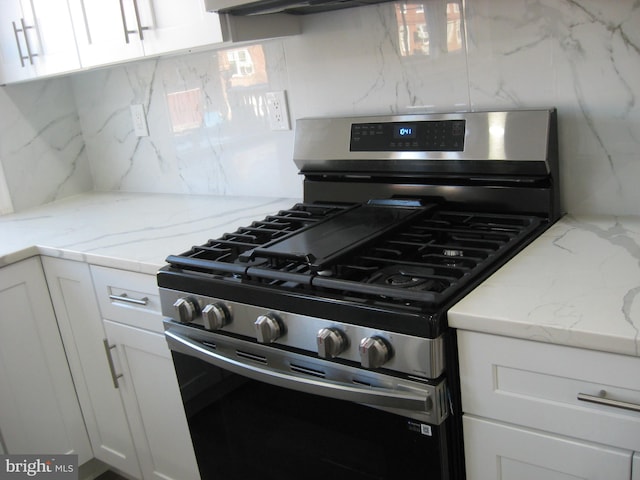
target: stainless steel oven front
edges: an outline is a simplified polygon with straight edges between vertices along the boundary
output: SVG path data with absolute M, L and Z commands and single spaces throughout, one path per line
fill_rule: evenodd
M 157 275 L 168 343 L 171 347 L 202 479 L 414 479 L 465 479 L 456 334 L 446 321 L 449 308 L 547 228 L 560 216 L 556 109 L 539 110 L 303 119 L 296 123 L 294 160 L 304 177 L 304 201 L 169 258 Z
M 349 479 L 449 479 L 447 440 L 449 403 L 446 381 L 441 374 L 434 381 L 421 376 L 396 375 L 356 367 L 350 362 L 329 361 L 291 348 L 247 341 L 239 335 L 221 334 L 188 326 L 171 318 L 165 318 L 165 334 L 172 354 L 202 479 Z M 422 359 L 420 370 L 441 369 L 442 340 L 407 337 L 392 339 L 412 351 L 412 359 Z M 248 306 L 202 297 L 191 297 L 197 306 L 222 305 L 227 309 L 237 311 Z M 295 332 L 296 315 L 272 311 L 290 331 Z M 363 329 L 355 334 L 367 338 L 384 338 L 384 332 Z M 188 294 L 163 291 L 167 304 Z M 359 327 L 338 325 L 341 330 L 353 330 Z M 324 322 L 316 319 L 314 329 Z M 359 356 L 360 344 L 353 347 Z M 303 324 L 312 323 L 307 316 Z

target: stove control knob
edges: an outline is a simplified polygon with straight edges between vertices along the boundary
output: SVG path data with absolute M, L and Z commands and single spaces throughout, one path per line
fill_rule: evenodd
M 268 314 L 258 316 L 254 324 L 258 342 L 265 344 L 272 343 L 285 333 L 285 327 L 281 320 L 273 313 L 266 313 Z
M 178 319 L 181 323 L 190 323 L 195 320 L 199 313 L 199 306 L 195 298 L 187 297 L 182 297 L 177 300 L 173 305 L 175 308 L 177 313 Z
M 388 361 L 391 357 L 391 348 L 387 341 L 380 337 L 375 336 L 373 337 L 366 337 L 362 339 L 359 345 L 359 350 L 362 366 L 366 368 L 373 369 L 380 367 Z
M 318 333 L 316 338 L 318 350 L 318 355 L 323 358 L 333 358 L 337 356 L 348 347 L 348 339 L 342 331 L 336 328 L 322 328 Z
M 208 304 L 203 308 L 202 313 L 203 322 L 205 329 L 214 331 L 221 329 L 231 321 L 231 315 L 229 309 L 221 302 L 217 302 L 212 304 Z

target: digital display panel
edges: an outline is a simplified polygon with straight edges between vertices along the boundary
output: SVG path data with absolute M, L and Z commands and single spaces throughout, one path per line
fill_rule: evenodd
M 453 120 L 429 120 L 408 122 L 404 121 L 394 122 L 352 123 L 351 131 L 350 151 L 364 152 L 369 151 L 422 151 L 426 152 L 431 151 L 445 152 L 464 151 L 465 119 Z
M 416 124 L 394 124 L 394 139 L 412 139 L 416 138 Z

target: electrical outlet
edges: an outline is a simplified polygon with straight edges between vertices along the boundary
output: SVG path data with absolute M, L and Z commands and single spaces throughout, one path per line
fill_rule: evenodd
M 286 91 L 282 91 L 266 92 L 267 107 L 270 127 L 273 131 L 279 130 L 290 130 L 290 123 L 287 104 Z
M 135 135 L 138 137 L 148 136 L 149 135 L 147 122 L 145 114 L 143 104 L 134 104 L 130 106 L 132 118 Z

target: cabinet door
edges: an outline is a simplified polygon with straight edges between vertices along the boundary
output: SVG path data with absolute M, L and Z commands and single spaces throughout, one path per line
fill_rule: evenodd
M 132 439 L 119 390 L 114 387 L 108 363 L 111 352 L 105 350 L 104 340 L 106 336 L 92 285 L 89 266 L 83 263 L 47 257 L 43 257 L 42 261 L 73 378 L 87 426 L 95 457 L 113 467 L 136 478 L 140 478 L 140 471 Z
M 66 0 L 30 0 L 23 2 L 30 6 L 25 5 L 24 10 L 29 24 L 36 28 L 28 30 L 27 34 L 30 38 L 30 44 L 34 46 L 38 56 L 35 62 L 37 76 L 51 75 L 63 72 L 69 72 L 81 68 L 68 4 Z
M 2 58 L 0 73 L 2 83 L 18 82 L 36 77 L 77 70 L 80 66 L 69 8 L 66 0 L 6 0 L 0 4 L 0 54 Z
M 145 55 L 154 55 L 222 42 L 222 36 L 218 14 L 205 12 L 203 0 L 185 0 L 178 2 L 171 0 L 131 0 L 138 2 L 139 9 L 142 25 L 149 29 L 143 31 L 144 37 L 143 47 Z
M 631 478 L 631 462 L 632 452 L 577 441 L 566 438 L 474 417 L 466 414 L 463 418 L 467 480 L 574 480 L 578 479 L 591 480 L 626 480 Z
M 0 4 L 0 84 L 4 84 L 33 78 L 36 74 L 34 56 L 29 57 L 26 40 L 31 38 L 31 34 L 25 35 L 25 29 L 27 25 L 20 0 L 2 0 Z M 31 29 L 26 29 L 27 34 Z M 29 48 L 33 47 L 29 43 Z
M 105 320 L 105 329 L 110 342 L 116 346 L 117 354 L 114 360 L 116 370 L 123 375 L 119 380 L 120 387 L 134 438 L 144 478 L 162 480 L 195 480 L 200 478 L 172 361 L 164 336 L 160 334 Z
M 0 381 L 0 428 L 5 447 L 10 454 L 78 454 L 79 464 L 89 461 L 93 455 L 55 318 L 39 258 L 35 257 L 0 269 Z
M 70 7 L 79 55 L 83 67 L 105 65 L 143 56 L 142 42 L 138 30 L 133 0 L 112 0 L 108 1 L 100 0 L 69 0 Z
M 640 451 L 640 415 L 630 410 L 579 400 L 579 394 L 586 394 L 596 397 L 601 390 L 605 390 L 608 397 L 640 406 L 640 358 L 466 331 L 458 331 L 458 348 L 460 360 L 460 377 L 463 409 L 465 413 L 541 430 L 634 451 Z
M 633 457 L 633 461 L 632 472 L 631 480 L 640 480 L 640 452 L 635 452 Z

